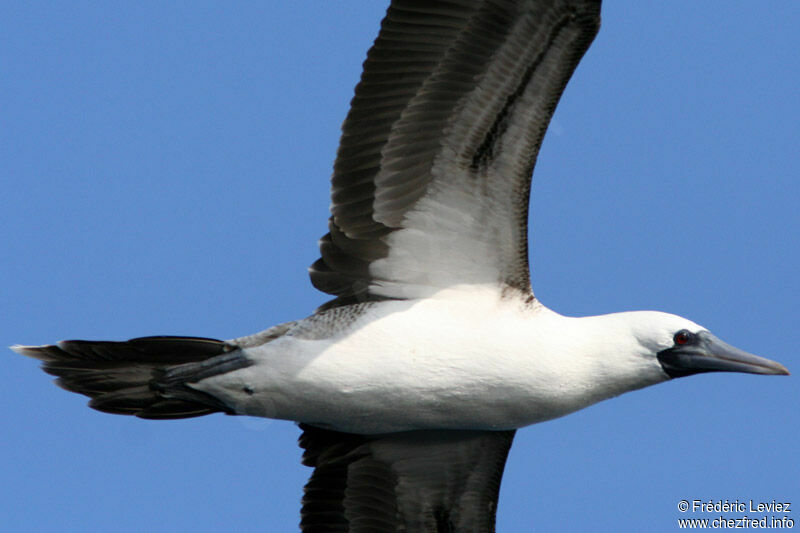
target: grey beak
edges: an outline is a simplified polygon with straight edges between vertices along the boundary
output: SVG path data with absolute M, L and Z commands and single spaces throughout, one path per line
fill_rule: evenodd
M 686 345 L 677 345 L 658 354 L 658 358 L 666 373 L 673 377 L 678 377 L 698 373 L 719 371 L 774 375 L 789 375 L 789 371 L 780 363 L 751 354 L 726 343 L 707 331 L 703 331 L 695 334 L 695 341 Z

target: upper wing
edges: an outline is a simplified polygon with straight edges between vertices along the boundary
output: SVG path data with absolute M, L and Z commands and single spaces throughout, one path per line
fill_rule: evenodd
M 316 468 L 306 486 L 301 515 L 301 529 L 304 533 L 340 531 L 398 532 L 435 532 L 472 531 L 476 533 L 493 531 L 500 484 L 505 463 L 515 431 L 465 431 L 427 430 L 371 436 L 347 434 L 301 425 L 304 432 L 300 439 L 300 446 L 305 449 L 302 463 Z
M 332 180 L 332 212 L 328 234 L 321 239 L 321 258 L 310 267 L 311 282 L 320 290 L 338 296 L 329 306 L 373 299 L 422 297 L 449 285 L 490 283 L 529 292 L 527 218 L 531 174 L 545 130 L 567 82 L 599 28 L 600 0 L 393 0 L 376 41 L 368 53 L 343 130 Z

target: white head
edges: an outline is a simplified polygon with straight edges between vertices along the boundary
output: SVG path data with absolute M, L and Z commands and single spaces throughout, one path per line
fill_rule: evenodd
M 648 311 L 641 311 L 605 315 L 620 327 L 627 329 L 642 349 L 641 353 L 658 363 L 667 377 L 672 378 L 713 371 L 740 372 L 762 374 L 789 374 L 788 370 L 779 363 L 747 353 L 724 342 L 712 334 L 705 328 L 685 318 L 667 313 Z

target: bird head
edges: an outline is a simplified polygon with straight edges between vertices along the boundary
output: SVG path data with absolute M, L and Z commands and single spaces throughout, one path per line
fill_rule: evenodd
M 652 350 L 663 370 L 670 378 L 681 377 L 699 373 L 720 371 L 778 375 L 788 375 L 789 371 L 780 363 L 752 354 L 728 344 L 701 326 L 681 317 L 664 313 L 645 312 L 635 334 L 641 343 Z

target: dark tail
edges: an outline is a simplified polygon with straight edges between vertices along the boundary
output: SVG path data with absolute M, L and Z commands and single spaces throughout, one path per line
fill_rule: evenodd
M 14 351 L 43 361 L 43 371 L 58 377 L 56 383 L 64 389 L 91 397 L 89 406 L 103 412 L 131 415 L 149 419 L 169 419 L 195 417 L 221 411 L 232 414 L 232 410 L 214 397 L 191 388 L 187 384 L 218 374 L 248 366 L 248 362 L 236 347 L 215 339 L 191 337 L 165 337 L 138 337 L 125 342 L 71 340 L 43 346 L 13 346 Z

